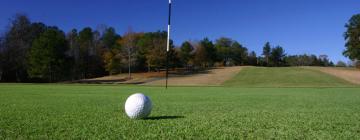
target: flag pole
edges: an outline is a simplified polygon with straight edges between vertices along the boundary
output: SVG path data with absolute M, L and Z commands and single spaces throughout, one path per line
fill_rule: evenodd
M 172 1 L 170 0 L 169 0 L 168 19 L 168 26 L 167 43 L 166 58 L 166 90 L 168 86 L 168 77 L 169 73 L 168 62 L 169 64 L 168 60 L 169 62 L 168 58 L 169 60 L 170 43 L 170 33 L 171 17 L 171 5 Z

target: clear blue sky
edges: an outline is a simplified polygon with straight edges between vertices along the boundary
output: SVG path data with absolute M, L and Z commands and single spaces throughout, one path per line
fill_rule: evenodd
M 288 54 L 301 54 L 305 53 L 322 54 L 327 54 L 334 61 L 342 60 L 349 61 L 341 55 L 344 48 L 344 40 L 342 35 L 345 30 L 344 25 L 353 14 L 360 13 L 360 0 L 173 0 L 173 27 L 172 38 L 177 46 L 186 40 L 199 40 L 205 37 L 208 37 L 213 40 L 219 37 L 225 36 L 237 40 L 242 44 L 251 50 L 255 50 L 260 55 L 264 42 L 269 41 L 274 45 L 279 45 L 283 46 Z M 115 27 L 118 33 L 123 34 L 130 25 L 136 31 L 149 31 L 166 30 L 167 26 L 167 6 L 168 0 L 52 0 L 0 0 L 0 31 L 3 32 L 11 17 L 18 12 L 27 14 L 33 21 L 41 21 L 48 25 L 55 25 L 67 32 L 74 28 L 80 29 L 87 26 L 95 28 L 100 24 L 104 24 Z

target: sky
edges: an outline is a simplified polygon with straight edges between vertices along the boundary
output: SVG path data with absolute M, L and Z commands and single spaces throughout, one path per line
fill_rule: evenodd
M 172 28 L 171 37 L 178 47 L 183 42 L 189 40 L 195 41 L 200 40 L 206 37 L 214 41 L 220 37 L 228 37 L 238 41 L 244 46 L 260 55 L 264 44 L 268 41 L 274 46 L 279 45 L 285 48 L 287 54 L 314 54 L 318 55 L 323 54 L 327 54 L 332 61 L 336 62 L 340 60 L 347 62 L 350 61 L 342 55 L 345 42 L 342 34 L 346 31 L 344 26 L 351 16 L 360 13 L 360 0 L 173 0 Z M 23 13 L 29 16 L 32 22 L 42 22 L 48 25 L 57 26 L 67 32 L 74 28 L 79 30 L 85 27 L 89 27 L 96 28 L 100 25 L 107 25 L 115 28 L 119 34 L 122 34 L 131 27 L 134 31 L 145 32 L 163 30 L 167 30 L 167 20 L 168 0 L 52 0 L 0 0 L 0 32 L 4 32 L 9 23 L 10 19 L 17 13 Z

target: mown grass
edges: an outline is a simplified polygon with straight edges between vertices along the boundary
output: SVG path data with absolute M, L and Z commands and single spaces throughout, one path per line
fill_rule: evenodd
M 243 139 L 256 139 L 260 138 L 271 139 L 360 139 L 360 88 L 246 88 L 224 87 L 171 87 L 167 90 L 161 87 L 129 86 L 77 85 L 38 85 L 0 84 L 0 139 Z M 126 97 L 135 92 L 144 92 L 152 99 L 154 106 L 150 119 L 146 120 L 129 120 L 124 113 L 124 104 Z
M 299 67 L 268 68 L 262 67 L 247 67 L 242 70 L 233 78 L 229 80 L 224 83 L 225 86 L 246 87 L 352 87 L 356 85 L 350 83 L 344 80 L 331 75 L 326 74 L 316 70 L 307 69 Z

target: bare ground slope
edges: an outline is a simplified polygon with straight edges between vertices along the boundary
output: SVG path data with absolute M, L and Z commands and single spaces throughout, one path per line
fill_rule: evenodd
M 128 77 L 128 74 L 126 73 L 115 75 L 108 76 L 90 79 L 86 79 L 75 81 L 72 82 L 75 83 L 80 83 L 99 84 L 141 84 L 158 79 L 165 76 L 165 72 L 149 72 L 147 73 L 132 73 L 131 77 L 133 78 L 129 79 Z
M 341 68 L 323 67 L 303 67 L 305 68 L 318 70 L 325 73 L 332 75 L 345 80 L 354 84 L 360 85 L 360 70 L 351 68 Z
M 168 84 L 175 86 L 215 86 L 223 84 L 226 81 L 230 79 L 234 76 L 239 73 L 242 67 L 226 67 L 224 68 L 216 68 L 195 74 L 182 75 L 174 74 L 170 74 Z M 165 85 L 165 72 L 150 72 L 146 73 L 132 73 L 132 79 L 128 79 L 128 74 L 122 74 L 102 77 L 98 78 L 73 81 L 73 83 L 79 83 L 102 84 L 130 84 L 153 85 Z
M 241 71 L 242 67 L 227 67 L 223 68 L 217 68 L 209 70 L 203 73 L 191 75 L 178 76 L 174 76 L 170 77 L 168 83 L 169 85 L 178 86 L 217 86 L 221 85 L 226 81 L 230 79 L 236 75 Z M 145 83 L 143 84 L 148 85 L 164 85 L 165 83 L 165 79 L 163 78 L 161 79 Z

